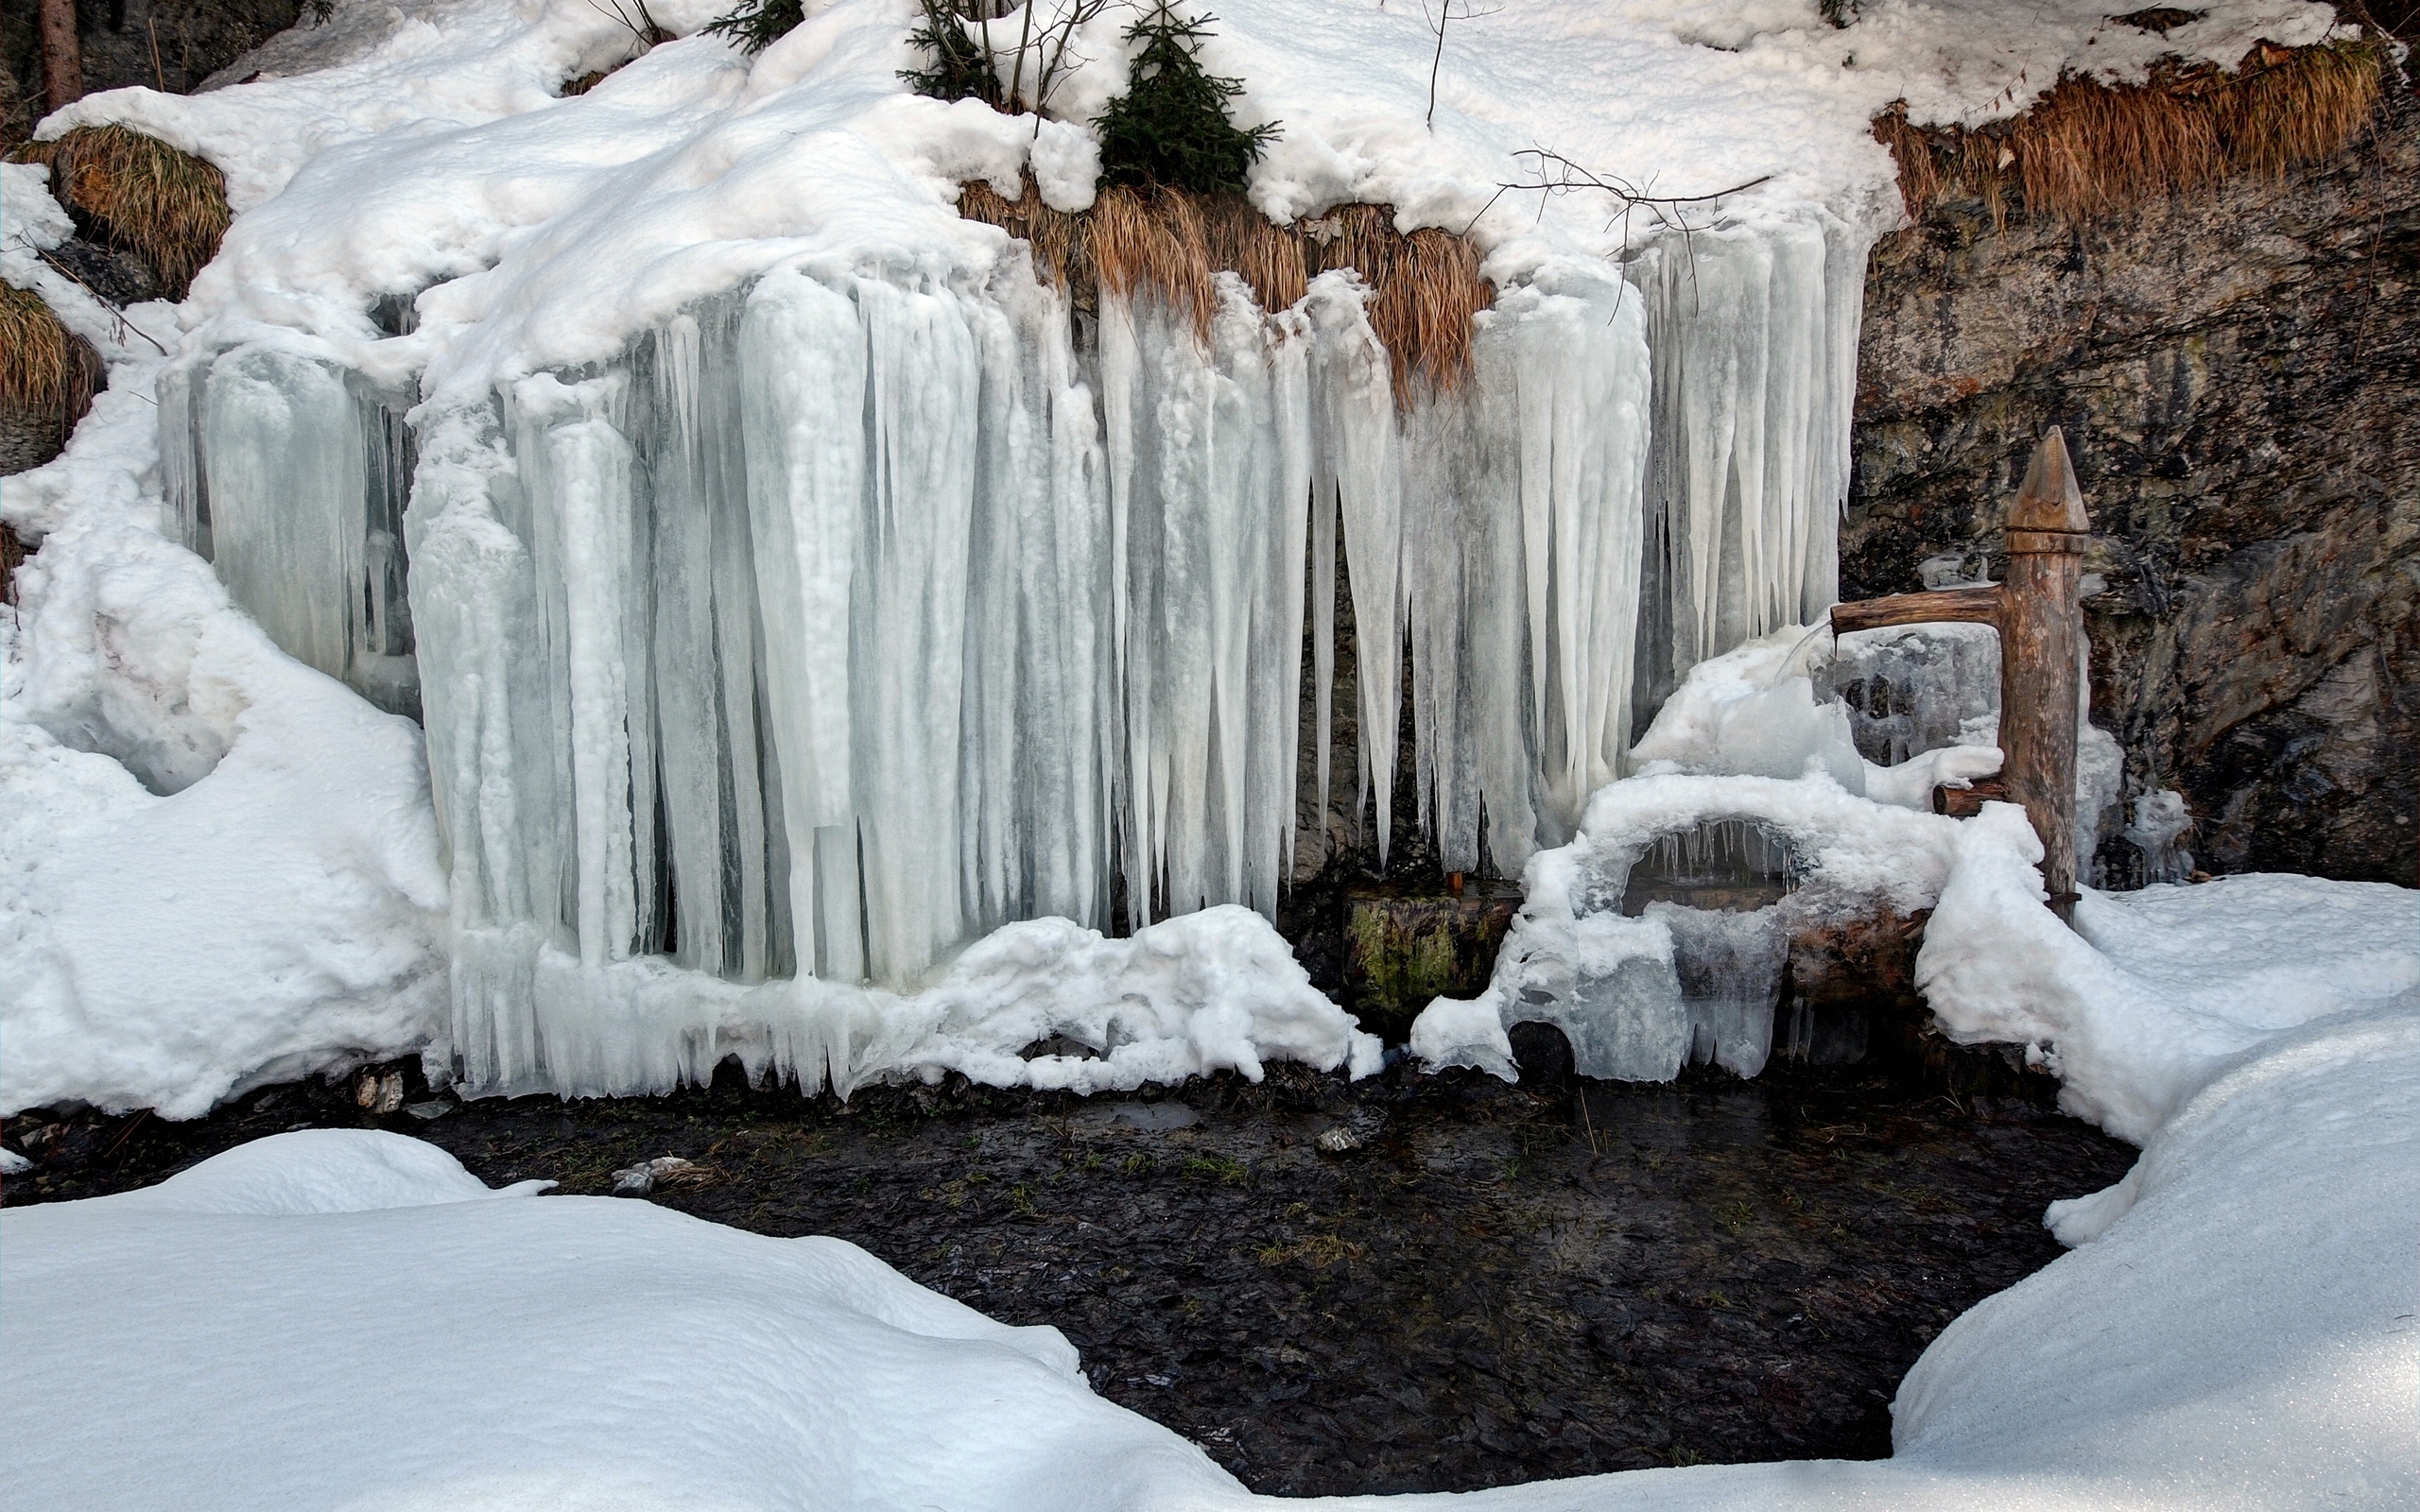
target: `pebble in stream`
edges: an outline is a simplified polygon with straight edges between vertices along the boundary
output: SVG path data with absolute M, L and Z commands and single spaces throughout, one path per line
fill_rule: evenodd
M 1256 1088 L 1228 1074 L 1114 1103 L 953 1087 L 872 1089 L 848 1104 L 746 1089 L 735 1075 L 666 1098 L 566 1104 L 547 1097 L 466 1104 L 423 1094 L 384 1117 L 315 1082 L 252 1094 L 204 1121 L 10 1119 L 10 1143 L 39 1146 L 38 1169 L 7 1184 L 9 1204 L 141 1186 L 241 1141 L 292 1126 L 389 1126 L 441 1143 L 489 1183 L 547 1176 L 573 1193 L 608 1194 L 619 1173 L 668 1156 L 695 1162 L 647 1200 L 769 1235 L 829 1233 L 855 1241 L 916 1280 L 1009 1323 L 1057 1325 L 1081 1351 L 1096 1390 L 1197 1440 L 1255 1491 L 1288 1494 L 1451 1490 L 1648 1466 L 1889 1453 L 1889 1398 L 1918 1352 L 1955 1314 L 2058 1255 L 2039 1218 L 2048 1200 L 2106 1186 L 2132 1163 L 2133 1149 L 2022 1098 L 1963 1100 L 1924 1092 L 1867 1069 L 1776 1066 L 1753 1083 L 1698 1071 L 1668 1086 L 1594 1084 L 1533 1091 L 1475 1074 L 1388 1074 L 1357 1084 L 1280 1065 Z

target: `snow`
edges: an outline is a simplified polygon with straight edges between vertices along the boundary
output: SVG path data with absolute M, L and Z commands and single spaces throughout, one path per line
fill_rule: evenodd
M 1957 1040 L 2031 1044 L 2062 1079 L 2062 1107 L 2125 1138 L 2141 1143 L 2228 1058 L 2297 1024 L 2420 993 L 2420 892 L 2395 886 L 2273 874 L 2244 874 L 2196 885 L 2158 885 L 2130 893 L 2082 892 L 2071 932 L 2041 906 L 2040 843 L 2017 807 L 1992 803 L 1958 832 L 1954 865 L 1927 927 L 1916 979 L 1942 1027 Z
M 724 1056 L 737 1056 L 753 1078 L 774 1074 L 812 1092 L 827 1086 L 841 1096 L 877 1077 L 912 1076 L 934 1082 L 952 1070 L 985 1084 L 1095 1093 L 1231 1070 L 1257 1082 L 1268 1059 L 1290 1059 L 1359 1077 L 1380 1069 L 1380 1043 L 1312 987 L 1281 936 L 1255 912 L 1228 904 L 1168 919 L 1116 940 L 1061 918 L 1009 923 L 969 948 L 925 991 L 904 996 L 874 988 L 806 977 L 745 985 L 717 981 L 648 956 L 591 966 L 521 928 L 469 933 L 456 942 L 453 1042 L 466 1093 L 549 1091 L 574 1095 L 663 1091 L 707 1079 Z M 1019 1054 L 1057 1035 L 1098 1054 Z
M 1179 1435 L 1091 1395 L 1075 1349 L 1051 1327 L 1007 1328 L 916 1285 L 843 1241 L 746 1235 L 639 1201 L 490 1192 L 432 1146 L 374 1131 L 314 1131 L 258 1141 L 135 1194 L 0 1211 L 9 1304 L 0 1332 L 13 1366 L 46 1391 L 43 1429 L 13 1445 L 11 1490 L 29 1504 L 139 1506 L 764 1508 L 802 1504 L 1236 1509 L 1261 1503 Z M 2388 1508 L 2420 1496 L 2410 1381 L 2420 1365 L 2409 1262 L 2420 1227 L 2420 1012 L 2408 1005 L 2309 1023 L 2238 1056 L 2172 1115 L 2118 1187 L 2051 1210 L 2073 1252 L 1953 1321 L 1910 1369 L 1893 1403 L 1893 1457 L 1634 1471 L 1473 1493 L 1330 1500 L 1335 1508 L 1495 1512 L 1630 1508 Z
M 60 1504 L 181 1507 L 529 1506 L 733 1508 L 803 1504 L 1112 1507 L 1243 1500 L 1239 1488 L 1197 1448 L 1090 1393 L 1073 1349 L 1054 1328 L 1007 1328 L 908 1281 L 855 1246 L 830 1238 L 768 1239 L 711 1225 L 642 1202 L 487 1192 L 442 1153 L 393 1134 L 334 1131 L 279 1136 L 217 1158 L 147 1191 L 1 1216 L 11 1303 L 1 1325 L 11 1363 L 51 1383 L 59 1418 L 13 1446 L 10 1496 Z

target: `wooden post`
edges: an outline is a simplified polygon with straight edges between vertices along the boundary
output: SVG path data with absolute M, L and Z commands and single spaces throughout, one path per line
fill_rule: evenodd
M 1998 630 L 2001 645 L 1999 745 L 2004 756 L 2001 779 L 2011 799 L 2023 804 L 2044 848 L 2043 875 L 2051 908 L 2069 922 L 2076 896 L 2075 785 L 2082 561 L 2090 525 L 2061 434 L 2054 426 L 2039 444 L 2006 521 L 2006 581 L 1996 585 L 1896 595 L 1834 606 L 1830 621 L 1835 633 L 1918 623 L 1962 622 L 1990 624 Z
M 2013 798 L 2024 805 L 2044 846 L 2043 872 L 2051 908 L 2069 923 L 2076 896 L 2075 796 L 2082 560 L 2090 524 L 2061 434 L 2054 426 L 2037 449 L 2008 517 L 2005 541 L 2008 558 L 2000 628 L 2002 707 L 1998 742 L 2004 755 L 2003 772 Z

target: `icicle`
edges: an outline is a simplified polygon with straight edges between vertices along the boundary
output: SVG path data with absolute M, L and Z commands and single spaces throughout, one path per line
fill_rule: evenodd
M 1358 714 L 1357 812 L 1374 796 L 1376 850 L 1383 868 L 1390 847 L 1401 689 L 1402 628 L 1402 507 L 1391 364 L 1365 314 L 1368 285 L 1347 271 L 1335 271 L 1315 278 L 1304 303 L 1313 330 L 1309 367 L 1314 396 L 1315 494 L 1337 499 L 1356 617 Z

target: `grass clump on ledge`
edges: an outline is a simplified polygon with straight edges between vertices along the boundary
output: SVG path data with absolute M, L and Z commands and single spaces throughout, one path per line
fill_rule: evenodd
M 1012 201 L 977 180 L 961 188 L 959 214 L 1001 228 L 1031 246 L 1037 272 L 1088 302 L 1104 290 L 1123 298 L 1150 291 L 1187 313 L 1205 339 L 1217 306 L 1216 276 L 1224 269 L 1241 275 L 1264 311 L 1284 311 L 1303 297 L 1312 277 L 1332 269 L 1354 268 L 1373 286 L 1368 309 L 1374 330 L 1390 353 L 1397 401 L 1408 404 L 1425 387 L 1443 393 L 1456 388 L 1469 373 L 1473 317 L 1492 304 L 1494 289 L 1480 274 L 1478 252 L 1467 240 L 1437 228 L 1401 233 L 1390 207 L 1355 203 L 1279 228 L 1236 193 L 1198 194 L 1172 188 L 1105 187 L 1091 209 L 1072 214 L 1047 208 L 1029 180 L 1021 198 Z
M 0 283 L 0 407 L 36 416 L 61 438 L 89 408 L 92 396 L 101 382 L 101 363 L 90 344 L 69 332 L 37 293 Z
M 110 241 L 142 258 L 156 272 L 166 299 L 182 300 L 195 274 L 216 255 L 232 217 L 221 171 L 204 161 L 126 127 L 78 127 L 54 141 L 30 144 L 17 154 L 21 161 L 46 163 L 51 171 L 54 195 L 65 205 L 92 219 Z
M 1934 206 L 1961 197 L 1981 199 L 1997 225 L 2014 207 L 2075 222 L 2171 194 L 2206 188 L 2236 173 L 2277 174 L 2341 150 L 2367 124 L 2378 100 L 2391 49 L 2382 39 L 2365 38 L 2299 49 L 2259 46 L 2231 74 L 2213 65 L 2164 64 L 2142 85 L 2115 86 L 2082 77 L 2065 77 L 2019 117 L 1970 129 L 1916 126 L 1898 106 L 1876 119 L 1875 135 L 1893 152 L 1906 210 L 1918 219 Z

